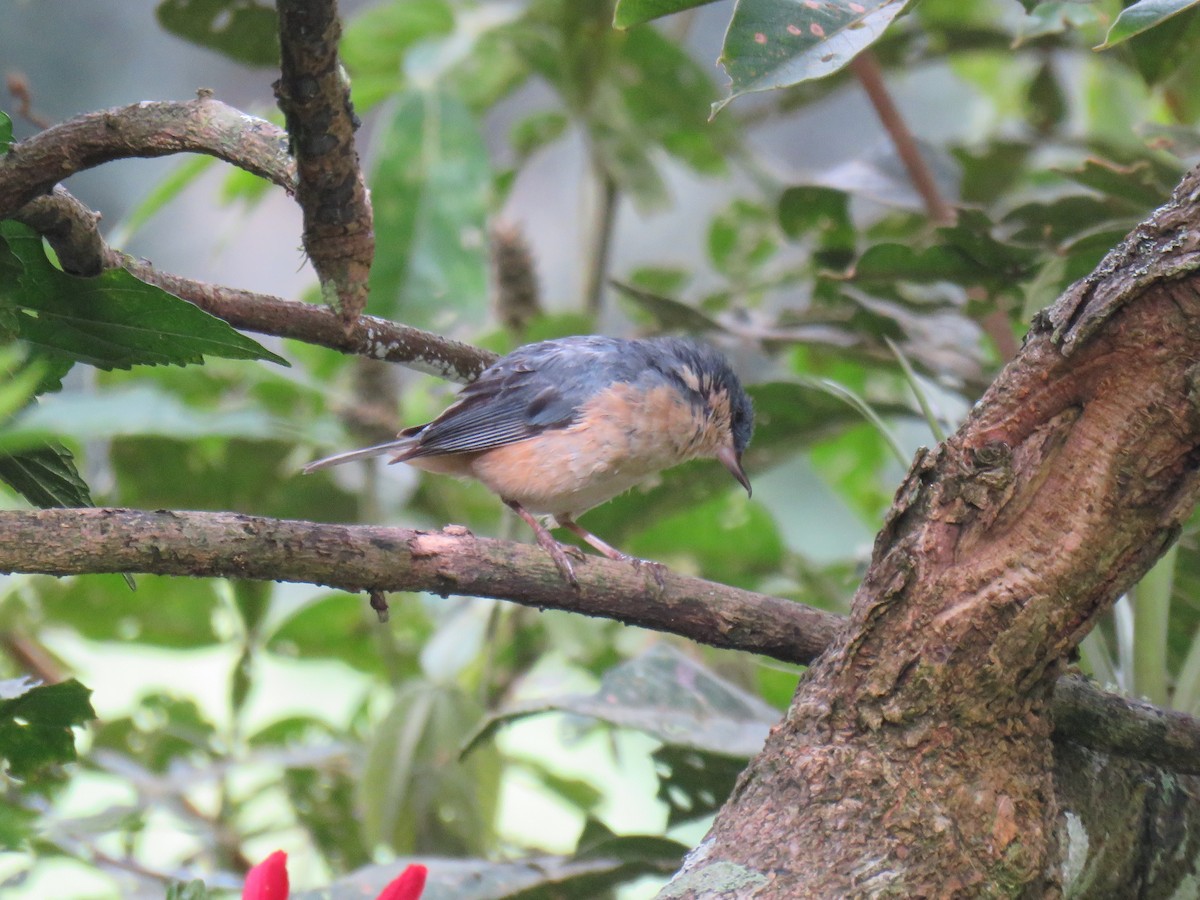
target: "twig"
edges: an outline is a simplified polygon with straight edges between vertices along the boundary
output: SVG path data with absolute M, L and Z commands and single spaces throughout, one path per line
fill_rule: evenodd
M 337 50 L 341 32 L 335 0 L 279 0 L 278 5 L 282 77 L 274 85 L 278 106 L 284 112 L 299 176 L 297 198 L 304 215 L 304 246 L 320 279 L 326 302 L 335 303 L 348 324 L 362 312 L 367 302 L 369 271 L 374 252 L 372 214 L 354 142 L 354 133 L 358 123 L 352 109 L 348 82 L 338 60 Z
M 45 129 L 51 126 L 49 120 L 35 113 L 33 108 L 32 93 L 29 82 L 24 73 L 17 71 L 11 71 L 6 76 L 6 85 L 9 93 L 18 103 L 16 114 L 39 129 Z
M 50 128 L 12 145 L 8 154 L 0 158 L 0 218 L 9 218 L 15 211 L 71 175 L 109 161 L 133 157 L 155 157 L 188 152 L 211 155 L 256 174 L 292 192 L 295 187 L 295 172 L 286 147 L 286 133 L 271 123 L 243 113 L 206 95 L 188 102 L 144 102 L 120 108 L 86 114 Z
M 920 195 L 931 220 L 937 225 L 951 225 L 956 219 L 955 210 L 942 196 L 934 178 L 921 153 L 916 141 L 887 90 L 877 58 L 871 50 L 866 50 L 853 59 L 851 67 L 862 86 L 892 141 L 913 185 Z
M 661 585 L 627 564 L 594 557 L 576 567 L 581 589 L 567 591 L 553 562 L 536 546 L 476 538 L 460 529 L 429 533 L 389 527 L 329 525 L 222 513 L 90 509 L 0 512 L 0 571 L 68 575 L 115 572 L 242 578 L 321 584 L 353 591 L 425 590 L 442 595 L 461 594 L 499 598 L 541 609 L 562 609 L 680 635 L 709 645 L 758 653 L 791 663 L 808 664 L 830 644 L 845 625 L 844 617 L 786 600 L 666 572 Z M 1108 694 L 1081 679 L 1069 677 L 1058 680 L 1053 706 L 1058 738 L 1189 774 L 1200 774 L 1200 720 Z
M 944 199 L 913 135 L 888 92 L 877 57 L 870 49 L 856 56 L 850 66 L 863 88 L 890 137 L 914 187 L 921 197 L 928 216 L 935 225 L 946 226 L 953 225 L 956 220 L 955 208 Z M 1004 361 L 1012 359 L 1019 350 L 1019 344 L 1014 336 L 1006 314 L 1001 309 L 995 309 L 982 316 L 978 324 L 993 342 Z
M 585 262 L 585 279 L 583 289 L 586 312 L 596 317 L 601 311 L 606 275 L 608 269 L 618 196 L 618 190 L 615 180 L 598 165 L 593 165 L 595 183 L 599 193 L 598 204 L 592 224 L 591 247 Z
M 144 281 L 155 284 L 242 329 L 292 339 L 374 359 L 384 360 L 460 383 L 470 382 L 496 358 L 496 354 L 434 334 L 375 317 L 361 316 L 347 331 L 338 315 L 328 308 L 198 281 L 163 272 L 107 247 L 96 226 L 100 217 L 61 186 L 21 207 L 12 217 L 43 233 L 54 248 L 65 271 L 79 275 L 95 275 L 105 268 L 124 267 Z

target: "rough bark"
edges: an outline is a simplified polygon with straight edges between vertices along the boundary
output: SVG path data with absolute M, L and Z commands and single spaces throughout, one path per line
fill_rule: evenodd
M 789 711 L 746 772 L 706 838 L 663 897 L 1056 896 L 1063 892 L 1063 833 L 1069 809 L 1056 789 L 1049 697 L 1062 662 L 1111 603 L 1141 576 L 1172 542 L 1197 499 L 1200 450 L 1200 278 L 1199 169 L 1186 178 L 1172 199 L 1035 323 L 1020 354 L 1007 366 L 958 433 L 936 448 L 919 454 L 876 541 L 871 567 L 853 602 L 850 626 L 804 677 Z M 1200 862 L 1193 852 L 1174 877 L 1194 877 Z M 1128 834 L 1142 848 L 1153 835 L 1134 824 Z M 1194 810 L 1178 827 L 1197 829 L 1200 811 Z
M 642 569 L 592 556 L 579 566 L 580 591 L 568 590 L 547 556 L 537 547 L 476 538 L 457 525 L 434 534 L 399 528 L 319 524 L 226 513 L 104 509 L 56 510 L 0 512 L 0 571 L 62 575 L 116 572 L 256 579 L 323 584 L 351 591 L 419 590 L 494 597 L 540 608 L 556 608 L 669 632 L 712 646 L 761 654 L 792 664 L 810 664 L 847 624 L 844 617 L 799 603 L 663 571 L 661 584 Z M 1108 693 L 1077 676 L 1063 676 L 1054 688 L 1055 741 L 1079 744 L 1102 754 L 1123 756 L 1176 773 L 1200 775 L 1200 720 Z

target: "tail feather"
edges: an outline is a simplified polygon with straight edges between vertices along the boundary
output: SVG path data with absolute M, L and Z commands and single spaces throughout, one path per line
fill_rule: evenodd
M 303 474 L 309 474 L 318 470 L 362 459 L 383 455 L 392 452 L 399 452 L 411 447 L 413 443 L 412 437 L 407 437 L 364 448 L 345 452 L 317 460 L 305 466 L 302 470 Z

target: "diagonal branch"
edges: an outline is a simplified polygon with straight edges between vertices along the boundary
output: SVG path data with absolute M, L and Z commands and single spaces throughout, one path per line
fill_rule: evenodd
M 580 590 L 567 590 L 554 564 L 535 546 L 476 538 L 460 527 L 432 533 L 392 527 L 329 525 L 223 513 L 104 509 L 58 510 L 0 511 L 0 571 L 62 575 L 120 572 L 256 579 L 320 584 L 347 590 L 416 590 L 493 597 L 543 609 L 561 609 L 679 635 L 708 645 L 757 653 L 795 664 L 809 664 L 830 645 L 846 623 L 844 617 L 798 603 L 667 572 L 660 589 L 653 577 L 626 564 L 591 556 L 577 568 Z M 1079 678 L 1059 679 L 1054 706 L 1058 738 L 1182 772 L 1200 774 L 1200 720 L 1106 693 Z
M 53 247 L 65 271 L 82 276 L 92 276 L 107 268 L 123 267 L 143 281 L 157 285 L 241 329 L 297 340 L 347 353 L 400 364 L 462 384 L 471 381 L 497 357 L 494 353 L 432 333 L 375 317 L 361 316 L 347 328 L 340 317 L 328 308 L 189 279 L 164 272 L 108 247 L 98 229 L 99 216 L 59 185 L 50 193 L 33 199 L 14 213 L 12 217 L 42 233 Z

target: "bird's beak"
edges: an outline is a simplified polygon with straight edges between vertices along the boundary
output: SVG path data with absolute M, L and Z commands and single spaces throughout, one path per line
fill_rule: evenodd
M 732 446 L 726 446 L 716 453 L 717 458 L 747 491 L 748 495 L 752 497 L 752 489 L 751 484 L 742 467 L 740 457 Z

